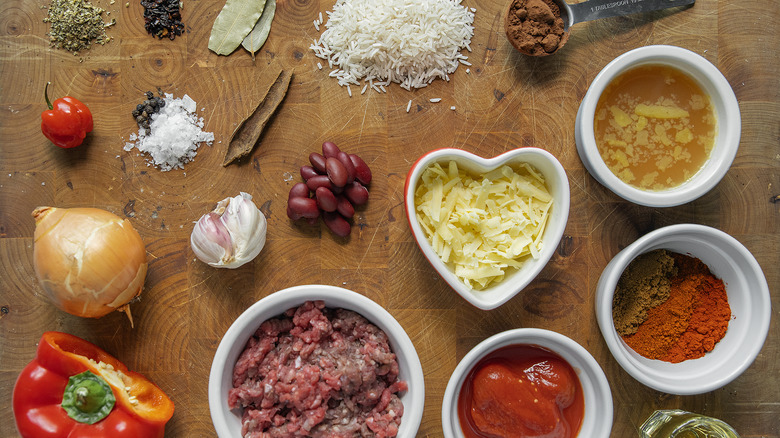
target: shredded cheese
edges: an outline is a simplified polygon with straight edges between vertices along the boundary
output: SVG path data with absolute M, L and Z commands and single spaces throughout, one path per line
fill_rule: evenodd
M 516 167 L 502 166 L 483 175 L 474 176 L 458 168 L 456 161 L 449 161 L 445 170 L 440 163 L 435 163 L 424 170 L 415 192 L 415 205 L 418 221 L 434 251 L 469 288 L 482 290 L 504 278 L 509 269 L 519 269 L 529 257 L 537 259 L 543 243 L 542 237 L 553 202 L 542 175 L 530 165 L 523 163 Z

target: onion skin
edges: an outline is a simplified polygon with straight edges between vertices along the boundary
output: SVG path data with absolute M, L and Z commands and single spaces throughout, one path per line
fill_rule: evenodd
M 70 208 L 38 207 L 32 213 L 36 223 L 34 235 L 34 269 L 40 284 L 57 307 L 76 316 L 98 318 L 116 310 L 125 311 L 132 322 L 127 303 L 141 294 L 148 267 L 145 246 L 140 236 L 129 222 L 107 211 L 94 208 Z

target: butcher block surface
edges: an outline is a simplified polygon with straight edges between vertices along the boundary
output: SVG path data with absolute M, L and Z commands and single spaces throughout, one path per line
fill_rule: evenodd
M 211 26 L 225 2 L 210 0 L 183 1 L 184 36 L 159 40 L 145 33 L 141 2 L 92 0 L 118 22 L 106 31 L 114 40 L 76 55 L 48 47 L 45 1 L 3 0 L 0 4 L 0 389 L 0 435 L 14 436 L 11 390 L 20 371 L 34 356 L 41 333 L 52 330 L 74 334 L 95 343 L 159 385 L 176 404 L 166 437 L 215 437 L 207 401 L 208 372 L 219 341 L 233 320 L 254 302 L 284 288 L 306 284 L 337 285 L 365 295 L 386 308 L 407 331 L 417 350 L 425 375 L 425 409 L 418 437 L 442 437 L 441 402 L 450 373 L 469 349 L 495 333 L 521 327 L 547 328 L 573 338 L 594 356 L 607 375 L 614 400 L 613 437 L 631 437 L 654 409 L 679 408 L 716 417 L 730 423 L 744 437 L 780 437 L 780 254 L 780 2 L 759 0 L 727 1 L 698 0 L 695 6 L 576 24 L 567 45 L 554 56 L 533 59 L 517 53 L 504 37 L 502 12 L 508 0 L 464 0 L 463 5 L 477 9 L 468 67 L 462 64 L 448 81 L 437 80 L 428 87 L 408 92 L 393 83 L 384 94 L 352 86 L 352 97 L 328 75 L 331 69 L 308 48 L 319 34 L 311 22 L 332 8 L 334 1 L 279 0 L 270 36 L 255 61 L 241 48 L 228 57 L 207 50 Z M 673 396 L 650 389 L 629 376 L 612 357 L 600 333 L 594 312 L 596 282 L 609 260 L 623 248 L 650 231 L 676 223 L 698 223 L 721 229 L 745 244 L 763 268 L 772 294 L 773 318 L 764 348 L 743 375 L 721 389 L 697 396 Z M 730 171 L 712 191 L 692 203 L 672 208 L 648 208 L 626 202 L 596 182 L 583 167 L 575 148 L 574 123 L 578 105 L 597 73 L 611 60 L 630 49 L 653 44 L 679 45 L 701 55 L 720 69 L 737 95 L 742 118 L 741 145 Z M 565 234 L 549 264 L 525 290 L 498 309 L 483 312 L 464 301 L 437 275 L 414 242 L 406 218 L 402 196 L 406 174 L 418 157 L 436 148 L 457 147 L 485 157 L 528 146 L 547 149 L 565 166 L 571 188 L 571 212 Z M 135 327 L 119 312 L 95 320 L 76 317 L 54 308 L 37 282 L 32 264 L 34 221 L 30 212 L 42 206 L 103 208 L 129 220 L 146 243 L 149 267 L 142 299 L 131 305 Z M 323 226 L 292 222 L 285 215 L 289 187 L 300 181 L 299 168 L 327 140 L 363 157 L 373 171 L 369 203 L 358 210 L 351 235 L 345 239 L 334 236 Z M 190 95 L 215 143 L 201 146 L 194 161 L 168 173 L 147 165 L 145 157 L 122 149 L 137 128 L 131 112 L 147 92 L 159 89 L 178 97 Z M 195 221 L 222 199 L 249 192 L 268 219 L 268 244 L 254 261 L 236 270 L 213 269 L 195 258 L 188 241 Z M 221 166 L 231 133 L 257 104 L 280 68 L 294 69 L 290 90 L 251 155 L 235 165 Z M 48 80 L 52 98 L 68 94 L 85 102 L 93 112 L 95 128 L 82 146 L 68 150 L 57 148 L 40 133 L 40 113 L 46 109 L 42 90 Z

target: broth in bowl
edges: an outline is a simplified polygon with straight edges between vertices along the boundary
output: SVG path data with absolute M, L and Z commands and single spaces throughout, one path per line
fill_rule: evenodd
M 619 75 L 608 84 L 600 97 L 595 111 L 594 130 L 598 150 L 607 167 L 624 182 L 641 190 L 666 190 L 683 184 L 698 172 L 709 158 L 717 132 L 717 121 L 710 98 L 694 80 L 682 71 L 669 65 L 651 64 L 632 68 Z

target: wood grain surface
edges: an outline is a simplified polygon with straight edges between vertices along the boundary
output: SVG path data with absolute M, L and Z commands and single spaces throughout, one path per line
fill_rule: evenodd
M 187 32 L 174 40 L 158 40 L 144 32 L 142 7 L 137 0 L 92 0 L 118 21 L 108 32 L 114 41 L 76 55 L 49 48 L 44 3 L 31 0 L 0 1 L 0 389 L 0 436 L 15 436 L 10 393 L 18 373 L 33 358 L 39 336 L 46 330 L 62 330 L 94 342 L 158 384 L 177 404 L 166 437 L 215 437 L 208 410 L 207 379 L 215 348 L 231 322 L 253 302 L 286 287 L 314 283 L 342 286 L 368 296 L 389 310 L 407 331 L 417 349 L 426 377 L 425 410 L 418 437 L 441 437 L 440 404 L 449 375 L 468 350 L 494 333 L 521 327 L 539 327 L 563 333 L 580 343 L 596 358 L 608 377 L 614 399 L 613 437 L 630 437 L 655 408 L 680 408 L 721 418 L 734 426 L 743 437 L 780 437 L 780 330 L 776 310 L 764 348 L 750 368 L 724 388 L 698 396 L 671 396 L 645 387 L 624 372 L 610 354 L 594 319 L 595 286 L 602 269 L 617 252 L 649 231 L 675 223 L 698 223 L 716 227 L 736 237 L 755 255 L 769 282 L 774 309 L 780 308 L 780 55 L 780 2 L 760 0 L 697 0 L 696 6 L 577 24 L 566 47 L 550 58 L 528 58 L 514 51 L 504 37 L 501 13 L 507 0 L 464 0 L 463 5 L 477 9 L 469 72 L 462 65 L 450 78 L 410 92 L 393 85 L 383 94 L 353 90 L 353 98 L 321 69 L 309 46 L 318 35 L 311 22 L 334 5 L 332 0 L 280 0 L 270 36 L 255 62 L 241 49 L 227 58 L 207 50 L 209 31 L 224 1 L 184 0 L 182 13 Z M 694 202 L 665 210 L 628 204 L 598 184 L 583 167 L 576 152 L 573 128 L 578 104 L 598 71 L 615 57 L 630 49 L 651 44 L 675 44 L 700 54 L 720 69 L 738 96 L 742 118 L 742 142 L 733 166 L 716 188 Z M 458 147 L 486 157 L 527 145 L 551 151 L 565 166 L 571 187 L 571 213 L 565 235 L 548 267 L 518 296 L 494 311 L 481 311 L 467 304 L 437 276 L 413 241 L 406 221 L 402 195 L 405 176 L 416 158 L 437 147 Z M 99 207 L 128 218 L 146 243 L 150 264 L 142 301 L 132 306 L 135 328 L 118 312 L 97 320 L 76 318 L 53 307 L 36 281 L 32 265 L 33 209 L 39 205 Z M 285 214 L 288 189 L 299 180 L 298 169 L 325 139 L 362 156 L 374 170 L 370 202 L 357 216 L 349 239 L 336 238 L 324 228 L 292 223 Z M 121 148 L 137 127 L 130 113 L 146 91 L 159 88 L 178 97 L 190 95 L 216 141 L 182 169 L 164 173 L 146 164 L 144 157 Z M 268 218 L 268 243 L 257 259 L 238 270 L 216 270 L 196 260 L 188 244 L 194 222 L 223 198 L 248 191 Z M 225 168 L 221 166 L 230 133 L 257 103 L 278 68 L 295 69 L 289 93 L 249 160 Z M 40 113 L 45 109 L 43 86 L 51 80 L 50 95 L 75 95 L 92 109 L 96 127 L 83 146 L 68 151 L 53 146 L 40 132 Z

